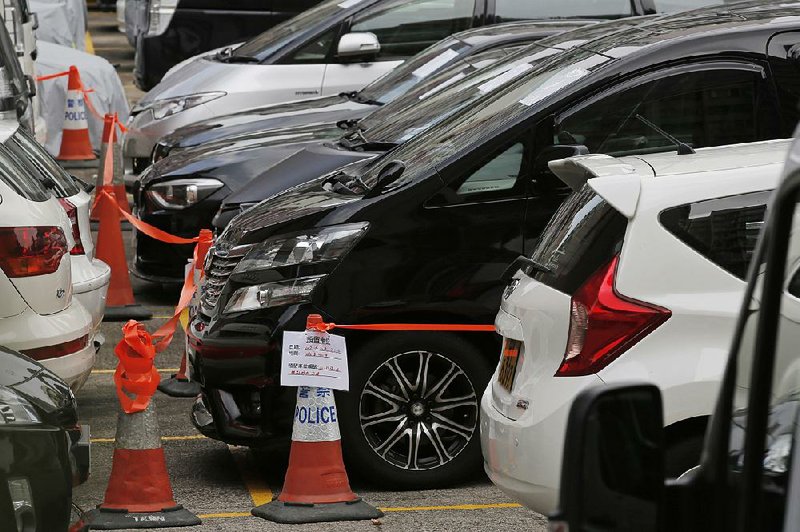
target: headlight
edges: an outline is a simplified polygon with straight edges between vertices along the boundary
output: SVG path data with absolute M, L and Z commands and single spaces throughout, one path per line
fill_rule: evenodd
M 194 179 L 188 178 L 161 182 L 148 187 L 146 194 L 153 202 L 162 208 L 171 209 L 182 209 L 197 203 L 211 195 L 217 190 L 223 187 L 223 183 L 215 179 L 201 178 Z
M 0 425 L 30 425 L 40 423 L 40 419 L 32 405 L 26 400 L 18 394 L 8 388 L 0 386 Z
M 154 101 L 150 107 L 152 110 L 154 119 L 159 120 L 183 111 L 225 96 L 228 93 L 222 92 L 208 92 Z
M 308 301 L 317 284 L 325 275 L 305 277 L 241 288 L 234 293 L 224 310 L 224 314 L 272 307 Z
M 149 22 L 147 34 L 151 36 L 157 36 L 163 34 L 168 27 L 177 7 L 178 0 L 150 0 L 149 5 Z
M 317 231 L 290 236 L 281 236 L 270 239 L 252 249 L 236 267 L 233 273 L 239 273 L 247 271 L 261 270 L 293 265 L 317 263 L 339 259 L 350 251 L 358 241 L 367 232 L 368 223 L 355 223 L 327 227 Z

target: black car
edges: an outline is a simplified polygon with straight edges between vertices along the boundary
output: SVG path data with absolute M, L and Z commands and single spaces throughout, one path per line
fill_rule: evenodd
M 570 411 L 564 447 L 559 508 L 550 518 L 550 530 L 580 532 L 597 530 L 596 523 L 603 523 L 604 529 L 624 532 L 688 531 L 719 532 L 797 532 L 800 528 L 800 461 L 798 457 L 800 398 L 800 353 L 797 349 L 800 288 L 798 281 L 797 217 L 800 186 L 800 148 L 796 141 L 789 154 L 783 181 L 773 197 L 769 217 L 749 269 L 749 279 L 716 408 L 705 438 L 702 463 L 677 479 L 665 478 L 665 439 L 661 393 L 656 386 L 646 383 L 614 384 L 586 389 L 576 398 Z
M 88 426 L 79 426 L 75 399 L 67 384 L 50 371 L 28 357 L 0 347 L 0 426 L 0 531 L 36 531 L 47 532 L 67 529 L 70 524 L 72 487 L 85 481 L 89 474 L 89 440 Z
M 201 433 L 230 443 L 257 446 L 289 438 L 295 393 L 278 385 L 282 331 L 303 331 L 308 313 L 321 313 L 327 321 L 345 324 L 418 323 L 449 324 L 492 324 L 497 313 L 506 270 L 520 255 L 530 253 L 544 225 L 569 191 L 548 171 L 547 162 L 572 154 L 589 152 L 628 155 L 729 144 L 790 136 L 798 117 L 796 104 L 800 83 L 792 51 L 800 38 L 799 8 L 757 1 L 658 18 L 576 47 L 539 66 L 477 106 L 440 123 L 396 149 L 353 170 L 341 171 L 279 194 L 238 215 L 218 238 L 208 258 L 198 309 L 188 328 L 192 375 L 203 387 L 191 417 Z M 493 333 L 416 333 L 347 331 L 351 391 L 337 394 L 344 452 L 351 468 L 390 485 L 419 487 L 450 483 L 479 469 L 478 398 L 495 366 L 500 346 Z
M 136 86 L 145 91 L 154 87 L 171 67 L 184 60 L 204 52 L 231 44 L 245 41 L 319 3 L 322 0 L 269 0 L 238 0 L 232 3 L 216 0 L 127 0 L 126 10 L 140 20 L 126 20 L 126 24 L 135 27 L 138 34 L 134 38 L 136 48 L 134 74 L 134 79 Z
M 202 228 L 209 228 L 221 201 L 273 167 L 290 159 L 297 161 L 296 168 L 283 183 L 284 188 L 320 175 L 344 164 L 367 156 L 362 147 L 349 142 L 346 149 L 335 150 L 335 164 L 330 156 L 292 158 L 307 143 L 334 140 L 363 116 L 372 113 L 372 122 L 397 125 L 385 137 L 396 142 L 408 131 L 420 128 L 421 124 L 445 115 L 467 102 L 443 95 L 438 98 L 419 98 L 443 84 L 516 57 L 513 52 L 523 44 L 566 29 L 587 26 L 587 21 L 557 23 L 547 22 L 515 23 L 471 30 L 443 40 L 355 95 L 316 99 L 272 106 L 273 112 L 263 116 L 259 123 L 261 128 L 272 127 L 271 131 L 242 132 L 235 127 L 228 127 L 230 135 L 212 142 L 215 130 L 198 125 L 201 145 L 176 151 L 144 172 L 134 190 L 137 215 L 146 222 L 178 235 L 193 236 Z M 137 232 L 133 272 L 140 278 L 162 282 L 182 282 L 184 265 L 192 252 L 192 246 L 166 245 Z M 174 192 L 193 186 L 198 190 L 193 203 L 186 194 L 183 201 L 164 202 L 157 195 L 171 186 Z M 552 36 L 531 54 L 548 55 L 541 49 L 579 38 L 586 40 L 584 33 L 570 34 Z M 586 35 L 594 35 L 607 31 L 606 24 L 585 27 Z M 357 140 L 363 138 L 360 128 L 354 131 Z M 423 111 L 419 106 L 427 101 Z
M 220 230 L 240 210 L 285 189 L 308 181 L 345 164 L 372 157 L 405 141 L 462 108 L 474 104 L 478 99 L 510 82 L 536 63 L 579 43 L 610 31 L 638 23 L 645 17 L 630 18 L 589 25 L 540 40 L 534 45 L 523 49 L 515 44 L 480 52 L 430 78 L 400 97 L 379 107 L 367 117 L 353 124 L 350 131 L 342 135 L 341 125 L 323 122 L 233 137 L 192 148 L 182 149 L 159 161 L 144 173 L 134 194 L 138 215 L 147 222 L 177 234 L 194 235 L 200 228 L 212 225 Z M 133 272 L 141 278 L 161 282 L 181 282 L 183 266 L 192 253 L 191 246 L 166 245 L 141 234 L 137 234 Z M 216 184 L 217 189 L 191 205 L 168 208 L 152 197 L 153 191 L 177 184 L 184 186 L 207 184 Z M 222 201 L 220 213 L 216 211 Z

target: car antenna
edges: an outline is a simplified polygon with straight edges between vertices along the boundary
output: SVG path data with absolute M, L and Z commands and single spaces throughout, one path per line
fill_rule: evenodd
M 635 118 L 654 130 L 672 143 L 676 145 L 678 155 L 696 154 L 695 150 L 687 144 L 681 141 L 664 130 L 641 115 L 636 113 Z

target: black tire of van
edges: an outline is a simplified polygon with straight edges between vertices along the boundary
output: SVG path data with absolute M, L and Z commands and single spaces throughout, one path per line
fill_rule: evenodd
M 479 433 L 480 400 L 492 371 L 486 356 L 473 345 L 456 335 L 431 332 L 381 333 L 350 355 L 350 392 L 338 394 L 343 451 L 349 468 L 362 478 L 380 486 L 402 489 L 421 489 L 453 485 L 480 473 L 482 461 Z M 416 446 L 409 447 L 410 440 L 416 442 Z M 428 379 L 422 380 L 423 369 Z
M 678 440 L 673 442 L 667 446 L 664 458 L 664 469 L 666 478 L 677 478 L 699 464 L 701 454 L 704 442 L 704 433 L 688 435 Z

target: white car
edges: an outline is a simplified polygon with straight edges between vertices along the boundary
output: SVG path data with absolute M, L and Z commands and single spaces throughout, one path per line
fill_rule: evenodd
M 532 255 L 506 288 L 495 325 L 504 342 L 502 358 L 481 400 L 481 442 L 487 475 L 504 492 L 536 511 L 547 514 L 553 511 L 557 502 L 567 419 L 574 396 L 587 387 L 621 381 L 649 381 L 659 386 L 663 395 L 667 445 L 667 474 L 677 475 L 696 465 L 705 428 L 714 405 L 746 284 L 744 279 L 772 190 L 777 185 L 790 142 L 781 140 L 702 149 L 683 155 L 667 153 L 616 158 L 605 155 L 582 156 L 550 163 L 552 171 L 578 191 L 568 198 L 550 221 Z
M 94 246 L 89 218 L 92 198 L 81 184 L 63 170 L 43 148 L 22 128 L 12 121 L 0 122 L 0 142 L 25 169 L 54 195 L 68 216 L 70 223 L 70 231 L 75 244 L 70 250 L 73 291 L 74 295 L 92 316 L 92 334 L 96 349 L 102 344 L 103 338 L 98 332 L 104 315 L 106 295 L 110 280 L 110 267 L 102 261 L 94 257 Z
M 95 358 L 95 349 L 92 343 L 92 316 L 73 295 L 70 251 L 76 244 L 72 236 L 72 227 L 65 211 L 58 201 L 3 147 L 0 151 L 0 196 L 2 200 L 0 211 L 0 344 L 34 358 L 61 377 L 74 389 L 78 389 L 89 375 Z

